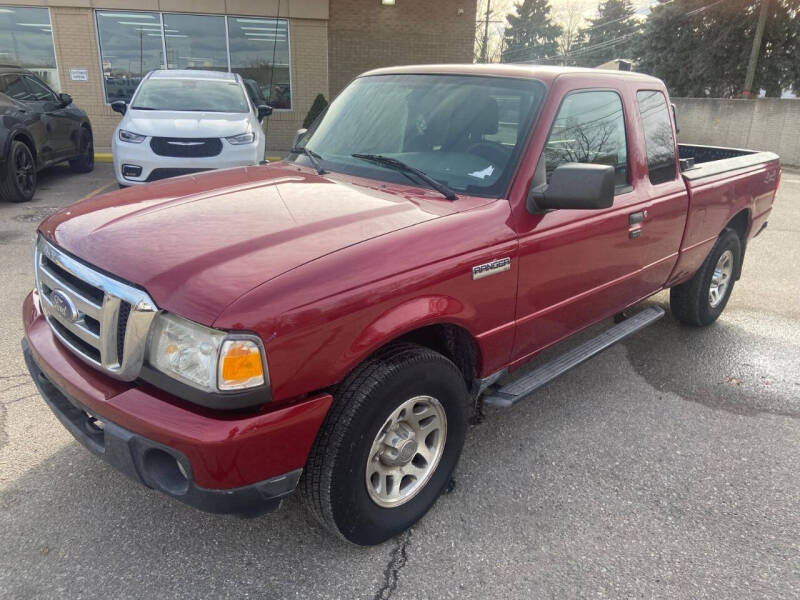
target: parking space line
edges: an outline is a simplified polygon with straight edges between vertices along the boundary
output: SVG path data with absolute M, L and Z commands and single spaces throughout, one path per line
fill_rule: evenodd
M 110 182 L 90 192 L 86 195 L 80 198 L 78 202 L 88 199 L 101 193 L 106 190 L 111 186 L 116 184 L 116 182 Z

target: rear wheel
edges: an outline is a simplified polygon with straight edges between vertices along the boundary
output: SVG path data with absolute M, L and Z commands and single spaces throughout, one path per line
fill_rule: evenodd
M 93 138 L 91 133 L 86 127 L 82 127 L 80 133 L 79 152 L 79 156 L 69 161 L 70 168 L 73 172 L 80 173 L 84 173 L 91 172 L 94 167 L 94 157 Z
M 674 287 L 670 291 L 670 304 L 673 315 L 682 323 L 695 326 L 704 326 L 713 323 L 723 311 L 731 295 L 741 260 L 741 243 L 738 236 L 734 231 L 726 230 L 719 238 L 701 267 L 689 281 Z
M 26 144 L 18 140 L 13 140 L 6 161 L 4 172 L 0 176 L 0 196 L 11 202 L 26 202 L 31 200 L 35 194 L 37 179 L 36 167 L 33 155 Z
M 451 361 L 432 350 L 411 344 L 395 345 L 357 368 L 342 384 L 309 457 L 301 486 L 305 502 L 319 522 L 333 532 L 356 544 L 365 545 L 378 544 L 410 527 L 428 511 L 449 483 L 461 452 L 466 431 L 468 396 L 463 376 Z

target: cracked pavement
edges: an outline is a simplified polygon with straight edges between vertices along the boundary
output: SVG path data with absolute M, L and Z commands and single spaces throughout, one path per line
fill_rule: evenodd
M 5 318 L 0 333 L 0 598 L 187 598 L 210 597 L 304 598 L 542 598 L 546 597 L 793 598 L 800 596 L 800 371 L 800 172 L 786 170 L 769 228 L 748 248 L 743 275 L 720 322 L 704 330 L 681 327 L 668 317 L 560 378 L 512 410 L 489 410 L 484 421 L 470 429 L 454 487 L 412 531 L 373 549 L 349 546 L 315 527 L 294 496 L 277 513 L 250 520 L 201 513 L 129 481 L 76 444 L 41 401 L 26 373 L 19 347 L 21 302 L 32 284 L 31 246 L 37 222 L 48 213 L 112 181 L 109 165 L 98 164 L 93 174 L 83 177 L 55 167 L 44 174 L 35 201 L 26 205 L 0 204 L 0 295 Z M 647 302 L 666 306 L 669 297 L 663 292 Z

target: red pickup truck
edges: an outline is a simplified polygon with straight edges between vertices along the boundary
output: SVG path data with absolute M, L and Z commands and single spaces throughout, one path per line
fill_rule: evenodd
M 308 131 L 299 131 L 294 150 L 282 162 L 187 176 L 103 195 L 65 208 L 40 224 L 35 249 L 36 289 L 25 299 L 23 348 L 29 370 L 52 411 L 84 446 L 134 479 L 203 510 L 253 515 L 274 508 L 298 486 L 311 511 L 325 527 L 356 544 L 376 544 L 402 531 L 422 517 L 449 484 L 464 442 L 468 420 L 485 405 L 511 406 L 563 372 L 664 315 L 658 306 L 621 313 L 654 293 L 669 287 L 671 311 L 682 324 L 707 326 L 720 316 L 740 275 L 746 246 L 766 225 L 780 177 L 779 157 L 771 153 L 676 144 L 674 115 L 663 82 L 640 74 L 509 65 L 395 67 L 368 72 L 351 83 Z M 616 315 L 606 331 L 509 383 L 504 375 L 570 335 Z

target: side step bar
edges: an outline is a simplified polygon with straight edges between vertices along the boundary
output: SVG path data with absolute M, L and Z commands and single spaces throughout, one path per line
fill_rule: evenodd
M 665 312 L 662 308 L 653 306 L 648 308 L 613 326 L 596 337 L 589 340 L 505 386 L 487 390 L 483 400 L 484 405 L 504 408 L 512 406 L 554 379 L 598 354 L 611 346 L 663 317 Z

